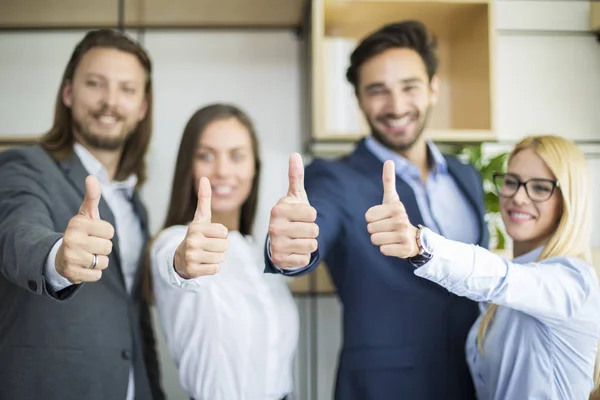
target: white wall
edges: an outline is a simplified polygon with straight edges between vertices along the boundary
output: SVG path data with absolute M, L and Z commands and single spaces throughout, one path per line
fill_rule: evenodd
M 290 33 L 241 33 L 182 31 L 146 32 L 143 39 L 152 56 L 155 66 L 155 133 L 150 154 L 150 180 L 142 192 L 150 210 L 153 232 L 161 225 L 166 210 L 175 155 L 184 124 L 191 113 L 198 107 L 212 101 L 230 101 L 245 107 L 256 122 L 260 136 L 264 167 L 257 233 L 262 236 L 267 228 L 269 207 L 285 192 L 287 158 L 290 152 L 300 150 L 300 132 L 305 123 L 301 118 L 299 41 Z M 501 140 L 511 142 L 524 134 L 534 132 L 554 132 L 574 139 L 600 142 L 600 45 L 588 32 L 589 2 L 567 1 L 498 1 L 497 86 L 496 109 Z M 60 32 L 26 33 L 0 32 L 0 134 L 37 134 L 47 129 L 51 122 L 54 100 L 62 71 L 75 44 L 83 32 Z M 309 299 L 300 299 L 303 335 L 298 363 L 299 399 L 331 399 L 337 354 L 340 342 L 340 308 L 336 298 L 322 298 L 316 304 L 318 368 L 309 373 L 304 357 L 312 336 L 306 331 L 311 321 Z M 178 387 L 176 374 L 162 343 L 161 356 L 165 363 L 165 386 L 172 399 L 186 398 Z M 597 170 L 600 164 L 597 145 L 585 145 L 590 155 L 590 166 Z M 316 384 L 316 397 L 305 391 L 305 383 Z M 600 182 L 596 174 L 594 184 L 596 199 L 600 199 Z M 600 246 L 600 233 L 597 229 L 594 236 L 594 246 Z M 600 210 L 593 215 L 600 227 Z
M 255 33 L 169 32 L 162 31 L 145 33 L 144 44 L 153 58 L 156 100 L 155 105 L 155 134 L 149 157 L 149 181 L 144 190 L 152 220 L 152 227 L 157 230 L 162 223 L 167 206 L 175 159 L 184 126 L 190 116 L 198 107 L 213 102 L 230 102 L 240 105 L 254 118 L 259 136 L 263 163 L 262 188 L 256 229 L 261 235 L 266 233 L 270 208 L 287 189 L 287 160 L 291 152 L 300 150 L 300 96 L 299 43 L 292 33 Z

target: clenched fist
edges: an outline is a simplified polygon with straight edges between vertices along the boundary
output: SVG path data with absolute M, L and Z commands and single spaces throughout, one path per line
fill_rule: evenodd
M 55 268 L 59 274 L 75 284 L 98 281 L 102 275 L 102 271 L 108 267 L 108 256 L 112 250 L 112 239 L 115 233 L 114 228 L 111 224 L 100 219 L 98 207 L 101 196 L 101 187 L 96 177 L 91 175 L 86 178 L 86 192 L 78 213 L 70 220 L 64 233 L 63 240 L 55 259 Z
M 304 186 L 304 168 L 300 154 L 295 153 L 290 156 L 288 173 L 289 185 L 287 195 L 279 200 L 277 204 L 272 208 L 269 226 L 270 253 L 273 263 L 283 269 L 307 266 L 310 262 L 311 254 L 318 249 L 318 244 L 316 239 L 319 233 L 319 229 L 316 223 L 317 212 L 309 203 Z
M 228 246 L 228 230 L 224 225 L 211 222 L 211 200 L 212 192 L 208 178 L 202 177 L 199 183 L 197 208 L 193 219 L 188 228 L 185 238 L 176 250 L 174 258 L 174 268 L 181 277 L 188 279 L 206 275 L 212 275 L 218 272 Z
M 380 247 L 381 253 L 387 256 L 393 256 L 401 258 L 409 258 L 417 255 L 419 251 L 416 239 L 417 229 L 410 222 L 405 209 L 396 191 L 396 178 L 394 162 L 389 160 L 384 163 L 382 178 L 384 193 L 382 204 L 370 208 L 365 215 L 368 231 L 371 235 L 371 242 L 375 245 Z

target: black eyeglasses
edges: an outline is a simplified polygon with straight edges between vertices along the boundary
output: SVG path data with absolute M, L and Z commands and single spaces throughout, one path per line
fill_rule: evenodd
M 526 193 L 532 202 L 542 202 L 546 201 L 551 197 L 555 190 L 559 185 L 558 181 L 548 179 L 534 178 L 523 182 L 515 175 L 508 173 L 497 173 L 493 175 L 493 179 L 496 189 L 498 195 L 502 197 L 510 198 L 514 197 L 522 185 L 525 189 Z

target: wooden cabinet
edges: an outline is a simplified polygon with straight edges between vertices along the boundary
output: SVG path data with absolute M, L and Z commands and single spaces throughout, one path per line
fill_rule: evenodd
M 39 138 L 31 136 L 32 137 L 27 137 L 21 137 L 23 138 L 14 137 L 6 138 L 0 137 L 0 152 L 1 152 L 10 148 L 30 145 L 36 143 Z
M 204 27 L 257 28 L 266 27 L 296 28 L 300 24 L 303 7 L 305 0 L 124 0 L 122 9 L 125 25 L 130 28 L 141 27 L 149 28 L 158 27 L 184 27 L 193 28 Z M 120 14 L 119 1 L 77 0 L 0 0 L 0 28 L 72 28 L 117 27 Z
M 5 28 L 33 29 L 40 28 L 81 28 L 105 26 L 117 26 L 119 13 L 118 1 L 76 0 L 0 0 L 0 27 Z M 130 14 L 135 8 L 137 0 L 131 0 L 126 3 L 125 14 Z
M 310 68 L 311 82 L 310 107 L 312 126 L 312 138 L 315 143 L 325 142 L 352 141 L 367 134 L 367 126 L 357 106 L 351 86 L 344 80 L 350 53 L 359 39 L 387 23 L 408 19 L 421 20 L 438 38 L 440 62 L 441 97 L 432 114 L 428 132 L 430 138 L 443 141 L 477 141 L 494 139 L 493 90 L 494 75 L 493 60 L 495 31 L 493 21 L 493 2 L 485 0 L 412 0 L 313 0 L 311 10 L 310 45 L 311 64 Z
M 600 33 L 600 2 L 594 1 L 592 1 L 591 6 L 591 30 Z
M 291 28 L 296 27 L 300 24 L 304 0 L 168 0 L 137 0 L 142 4 L 136 15 L 139 15 L 139 21 L 131 21 L 150 26 L 213 27 L 276 27 Z
M 326 294 L 335 294 L 336 290 L 331 279 L 327 266 L 323 262 L 309 274 L 303 275 L 299 277 L 292 278 L 290 285 L 290 289 L 295 295 Z

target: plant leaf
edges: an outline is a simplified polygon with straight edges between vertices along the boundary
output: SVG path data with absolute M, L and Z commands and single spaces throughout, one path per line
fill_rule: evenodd
M 493 192 L 487 192 L 484 196 L 484 205 L 487 213 L 498 213 L 499 211 L 499 200 L 497 195 Z
M 480 170 L 483 179 L 492 182 L 493 180 L 493 174 L 499 172 L 503 172 L 505 171 L 507 156 L 508 158 L 508 153 L 501 153 L 490 160 L 487 164 L 482 166 Z
M 482 167 L 482 145 L 472 145 L 474 146 L 469 146 L 470 156 L 470 162 L 474 165 L 476 169 L 480 170 Z
M 500 228 L 500 227 L 496 225 L 495 229 L 496 229 L 497 244 L 496 248 L 502 250 L 506 248 L 506 239 L 503 232 Z

